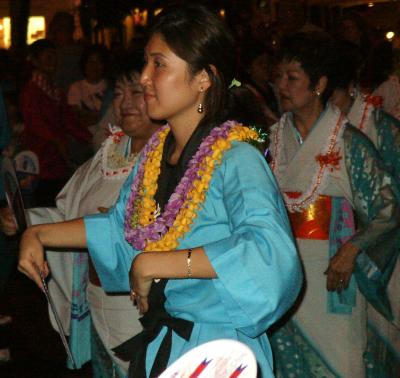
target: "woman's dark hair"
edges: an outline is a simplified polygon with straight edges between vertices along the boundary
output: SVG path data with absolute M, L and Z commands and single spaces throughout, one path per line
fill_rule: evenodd
M 211 85 L 205 96 L 204 104 L 205 114 L 201 124 L 212 122 L 219 123 L 232 116 L 230 111 L 235 105 L 235 88 L 229 89 L 230 84 L 236 74 L 236 60 L 234 44 L 234 39 L 221 19 L 214 13 L 202 5 L 193 4 L 181 6 L 174 6 L 162 12 L 158 18 L 157 22 L 151 31 L 150 37 L 158 33 L 176 55 L 187 62 L 192 76 L 204 69 L 210 77 Z
M 104 46 L 100 45 L 91 45 L 83 51 L 83 52 L 80 59 L 80 67 L 83 74 L 85 74 L 85 71 L 86 65 L 88 61 L 91 56 L 96 55 L 99 57 L 103 64 L 104 68 L 104 74 L 106 73 L 109 59 L 108 51 Z
M 337 88 L 342 89 L 348 89 L 351 84 L 358 85 L 360 80 L 360 74 L 364 64 L 363 56 L 359 48 L 350 42 L 344 41 L 338 41 L 336 50 L 338 61 L 342 62 L 337 66 L 338 73 L 337 76 Z
M 37 59 L 42 52 L 49 49 L 55 49 L 55 46 L 50 40 L 46 39 L 40 39 L 33 42 L 30 46 L 29 44 L 28 53 L 28 57 L 31 59 Z
M 130 50 L 124 55 L 124 59 L 122 64 L 116 76 L 116 81 L 123 79 L 131 80 L 131 76 L 132 72 L 136 72 L 140 74 L 144 66 L 144 49 L 141 47 L 137 48 L 134 48 Z
M 340 55 L 338 44 L 332 39 L 326 35 L 320 33 L 313 32 L 309 33 L 297 33 L 288 38 L 284 43 L 282 53 L 281 60 L 290 62 L 293 61 L 299 62 L 302 68 L 308 76 L 310 81 L 310 88 L 314 89 L 320 78 L 325 76 L 327 79 L 327 86 L 321 96 L 322 103 L 325 105 L 335 89 L 341 84 L 343 70 L 346 69 L 347 62 L 342 60 Z

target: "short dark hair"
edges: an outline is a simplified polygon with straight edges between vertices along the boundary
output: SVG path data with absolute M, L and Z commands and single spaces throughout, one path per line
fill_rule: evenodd
M 341 74 L 347 63 L 341 57 L 337 43 L 327 35 L 315 32 L 305 33 L 301 32 L 288 37 L 284 42 L 282 52 L 281 60 L 286 61 L 294 61 L 299 62 L 302 68 L 308 76 L 310 81 L 310 87 L 314 88 L 321 77 L 327 76 L 327 87 L 320 97 L 325 106 L 341 79 Z
M 360 79 L 360 72 L 362 68 L 363 64 L 363 57 L 359 47 L 350 42 L 344 41 L 338 41 L 338 51 L 337 49 L 338 58 L 345 64 L 340 64 L 337 68 L 339 72 L 337 76 L 337 88 L 342 89 L 348 89 L 351 83 L 357 85 Z
M 130 80 L 132 72 L 136 72 L 140 74 L 144 66 L 144 49 L 141 47 L 137 48 L 134 48 L 128 51 L 126 55 L 124 56 L 124 60 L 117 75 L 116 81 L 120 80 L 124 78 Z
M 39 39 L 29 45 L 28 50 L 28 57 L 31 58 L 37 59 L 42 52 L 49 49 L 55 49 L 55 46 L 50 40 L 46 39 Z
M 49 26 L 49 34 L 52 34 L 57 31 L 62 30 L 68 31 L 68 32 L 72 34 L 74 32 L 75 24 L 74 16 L 71 14 L 67 12 L 60 11 L 55 13 L 50 21 Z
M 212 85 L 206 94 L 204 103 L 205 115 L 202 122 L 221 122 L 226 118 L 229 105 L 229 97 L 228 88 L 235 74 L 235 58 L 234 39 L 221 19 L 213 12 L 201 5 L 192 4 L 181 6 L 174 6 L 162 12 L 149 36 L 160 34 L 163 39 L 173 51 L 177 55 L 188 63 L 192 76 L 204 69 L 210 77 Z M 216 68 L 216 72 L 212 71 L 212 66 Z

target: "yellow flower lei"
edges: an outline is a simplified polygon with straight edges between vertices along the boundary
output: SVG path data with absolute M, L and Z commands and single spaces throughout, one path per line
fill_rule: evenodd
M 213 152 L 211 156 L 206 156 L 200 164 L 199 174 L 199 178 L 194 181 L 192 188 L 189 192 L 172 226 L 160 240 L 146 243 L 145 251 L 167 251 L 176 249 L 178 246 L 178 241 L 183 235 L 189 231 L 194 219 L 197 215 L 200 205 L 204 202 L 215 167 L 221 163 L 224 151 L 230 149 L 233 141 L 259 140 L 259 136 L 256 131 L 242 125 L 237 124 L 230 129 L 227 139 L 219 138 L 211 148 Z M 154 221 L 154 215 L 157 209 L 157 205 L 154 196 L 157 190 L 157 182 L 160 171 L 162 155 L 165 140 L 169 132 L 169 128 L 166 128 L 159 136 L 159 144 L 154 150 L 150 152 L 146 164 L 142 183 L 140 189 L 137 203 L 135 204 L 138 208 L 139 222 L 141 226 L 145 226 Z

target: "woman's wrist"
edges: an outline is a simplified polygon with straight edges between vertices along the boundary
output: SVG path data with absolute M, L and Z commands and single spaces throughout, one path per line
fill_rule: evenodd
M 160 252 L 143 252 L 136 257 L 133 265 L 134 269 L 138 269 L 137 273 L 144 279 L 160 279 L 164 278 L 171 279 L 202 278 L 217 278 L 216 274 L 202 247 L 195 247 L 197 248 Z
M 154 253 L 150 252 L 143 252 L 136 256 L 136 257 L 134 261 L 134 267 L 135 273 L 144 279 L 153 279 L 155 265 L 155 261 L 151 260 L 155 260 L 152 255 Z
M 135 272 L 144 279 L 171 278 L 169 279 L 184 278 L 188 278 L 192 277 L 193 249 L 183 249 L 185 250 L 162 252 L 142 252 L 135 258 L 134 265 Z
M 361 250 L 358 246 L 351 243 L 352 242 L 347 242 L 340 248 L 340 252 L 345 255 L 354 259 L 356 259 Z
M 29 236 L 34 237 L 43 245 L 44 245 L 44 242 L 45 236 L 43 233 L 43 225 L 32 225 L 34 226 L 30 226 L 27 230 L 29 234 Z

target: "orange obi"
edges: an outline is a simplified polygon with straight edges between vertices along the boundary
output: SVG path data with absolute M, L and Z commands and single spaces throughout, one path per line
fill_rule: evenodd
M 289 212 L 289 217 L 294 235 L 297 238 L 302 239 L 329 240 L 329 234 L 331 215 L 332 205 L 330 196 L 320 195 L 316 200 L 316 201 L 300 212 Z M 296 198 L 302 194 L 298 192 L 285 192 L 291 198 Z

